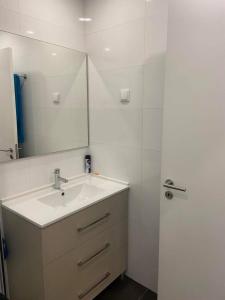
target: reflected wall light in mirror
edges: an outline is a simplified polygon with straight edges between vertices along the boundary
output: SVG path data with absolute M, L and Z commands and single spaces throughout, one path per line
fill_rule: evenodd
M 33 35 L 34 33 L 35 32 L 31 30 L 27 30 L 26 33 L 30 35 Z
M 85 147 L 88 147 L 88 104 L 87 81 L 87 57 L 85 53 L 71 49 L 0 31 L 0 151 L 0 162 L 5 162 L 13 159 L 46 154 L 61 151 Z
M 81 17 L 80 16 L 79 21 L 84 22 L 91 22 L 92 20 L 92 18 L 88 17 Z

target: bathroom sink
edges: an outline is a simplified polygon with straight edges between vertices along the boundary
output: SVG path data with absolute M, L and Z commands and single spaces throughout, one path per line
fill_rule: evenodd
M 129 187 L 128 183 L 123 182 L 102 176 L 99 176 L 82 174 L 69 180 L 69 183 L 62 184 L 62 190 L 57 190 L 53 188 L 53 185 L 44 186 L 27 192 L 20 195 L 16 195 L 2 200 L 2 206 L 5 208 L 10 210 L 23 217 L 27 220 L 42 228 L 49 225 L 90 206 L 120 192 L 128 189 Z
M 51 207 L 57 207 L 66 206 L 70 205 L 73 201 L 86 201 L 93 197 L 100 196 L 104 191 L 104 189 L 95 186 L 90 184 L 84 183 L 83 184 L 79 184 L 70 188 L 69 188 L 62 190 L 56 191 L 50 194 L 37 199 L 39 201 L 42 203 Z

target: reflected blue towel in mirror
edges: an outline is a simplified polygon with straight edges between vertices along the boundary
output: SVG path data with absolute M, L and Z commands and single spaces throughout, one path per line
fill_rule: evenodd
M 14 74 L 14 80 L 15 96 L 16 108 L 17 126 L 18 144 L 23 144 L 25 140 L 24 132 L 24 128 L 23 111 L 23 104 L 22 93 L 22 89 L 21 85 L 20 76 L 16 74 Z

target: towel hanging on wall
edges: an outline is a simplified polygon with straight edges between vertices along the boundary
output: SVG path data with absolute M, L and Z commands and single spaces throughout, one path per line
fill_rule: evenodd
M 16 74 L 14 74 L 14 79 L 15 97 L 16 107 L 17 125 L 18 143 L 21 144 L 23 144 L 25 140 L 24 132 L 24 128 L 23 109 L 23 105 L 22 92 L 21 85 L 20 76 Z

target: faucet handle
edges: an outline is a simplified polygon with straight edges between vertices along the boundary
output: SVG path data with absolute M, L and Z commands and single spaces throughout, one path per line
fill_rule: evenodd
M 54 174 L 59 175 L 60 174 L 60 170 L 61 169 L 57 168 L 54 170 Z

